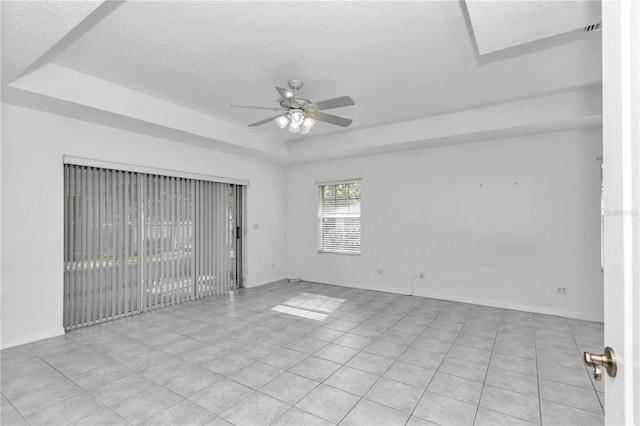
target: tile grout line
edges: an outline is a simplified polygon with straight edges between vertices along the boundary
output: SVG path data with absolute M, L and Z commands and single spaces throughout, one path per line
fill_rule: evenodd
M 345 392 L 346 391 L 331 386 L 325 383 L 325 382 L 329 377 L 333 376 L 334 372 L 326 378 L 316 386 L 308 392 L 302 397 L 294 404 L 291 404 L 290 408 L 288 409 L 274 420 L 271 424 L 275 423 L 275 422 L 283 416 L 293 408 L 296 408 L 307 413 L 315 416 L 321 418 L 323 417 L 321 417 L 302 409 L 298 407 L 296 407 L 296 404 L 302 400 L 321 385 L 323 384 L 326 386 Z M 291 374 L 295 374 L 301 377 L 312 380 L 314 380 L 309 378 L 293 372 L 289 371 L 291 369 L 286 369 L 288 370 L 285 370 L 279 375 L 271 380 L 267 383 L 262 386 L 261 387 L 261 388 L 265 386 L 275 380 L 286 372 L 288 372 Z M 313 356 L 318 352 L 333 342 L 335 339 L 329 342 L 324 346 L 313 353 L 311 354 L 304 354 L 308 356 L 307 357 L 301 361 L 295 364 L 294 366 Z M 225 410 L 226 411 L 232 408 L 237 405 L 242 401 L 249 397 L 252 394 L 250 394 L 243 398 L 233 405 Z M 313 332 L 320 328 L 324 327 L 323 326 L 319 326 L 321 327 L 318 327 L 314 330 L 301 336 L 301 338 L 305 338 L 308 337 L 308 334 Z M 254 389 L 254 392 L 259 392 L 259 393 L 268 397 L 272 398 L 274 397 L 268 396 L 270 395 L 265 394 L 258 389 Z M 353 355 L 347 362 L 358 354 L 364 352 L 361 349 L 358 353 Z M 342 363 L 340 367 L 335 371 L 337 371 L 344 366 L 346 366 L 346 363 Z M 351 410 L 349 410 L 341 420 L 348 415 Z M 289 405 L 289 404 L 284 401 L 279 400 L 276 398 L 273 399 L 275 399 Z M 331 424 L 331 421 L 325 418 L 322 419 L 329 421 Z M 333 317 L 332 321 L 336 319 L 334 318 Z M 388 331 L 388 328 L 384 329 Z M 344 335 L 347 332 L 343 332 Z M 228 378 L 230 379 L 228 380 L 234 380 L 232 379 Z M 357 403 L 353 406 L 357 405 Z M 367 318 L 368 319 L 372 317 Z M 359 324 L 362 325 L 362 323 Z M 367 336 L 362 336 L 365 337 Z M 319 358 L 322 359 L 324 358 Z M 331 360 L 326 360 L 329 361 Z M 358 395 L 353 395 L 356 396 Z
M 598 415 L 603 415 L 604 411 L 597 390 L 592 380 L 590 378 L 591 387 L 590 389 L 564 382 L 555 380 L 552 378 L 543 378 L 545 380 L 578 389 L 585 390 L 593 390 L 602 409 L 603 413 L 597 413 L 593 411 L 578 407 L 573 406 L 559 401 L 550 401 L 555 404 L 570 408 L 574 410 L 578 410 L 586 413 Z M 572 339 L 578 349 L 578 354 L 580 354 L 579 347 L 572 328 L 568 318 L 560 317 L 565 321 L 571 332 Z M 543 379 L 538 373 L 539 391 L 539 398 L 541 417 L 541 425 L 542 423 L 542 400 L 548 401 L 542 398 L 540 387 L 540 380 Z M 537 339 L 536 340 L 536 368 L 538 368 L 538 362 Z M 589 377 L 592 377 L 586 365 L 582 364 Z
M 63 373 L 54 366 L 44 359 L 38 354 L 34 352 L 31 349 L 25 348 L 29 350 L 37 357 L 51 368 L 57 372 L 69 382 L 85 394 L 96 401 L 99 405 L 103 406 L 108 409 L 112 409 L 100 401 L 92 394 L 87 391 L 76 383 L 72 378 Z M 23 396 L 45 387 L 54 385 L 54 383 L 32 390 L 24 394 Z M 61 401 L 67 401 L 77 396 L 73 396 L 66 398 Z M 74 339 L 75 342 L 80 344 L 84 347 L 86 347 L 85 344 Z M 92 413 L 78 420 L 79 421 L 96 413 Z M 17 412 L 22 416 L 23 413 Z M 95 370 L 92 369 L 88 371 Z
M 376 380 L 375 382 L 371 384 L 363 394 L 363 395 L 358 397 L 358 400 L 339 421 L 338 424 L 346 418 L 353 410 L 364 398 L 367 392 L 373 388 L 380 380 L 383 376 L 395 362 L 395 360 Z M 400 321 L 399 319 L 390 326 L 384 329 L 385 331 L 377 337 L 373 339 L 371 343 L 364 347 L 358 354 L 354 355 L 351 359 L 360 354 L 364 352 L 364 349 L 374 342 L 385 332 L 388 331 Z M 399 358 L 408 348 L 410 344 L 402 352 L 397 358 Z M 401 319 L 408 315 L 408 313 L 401 317 Z M 412 341 L 412 342 L 416 340 L 418 336 L 416 336 Z M 367 325 L 362 323 L 359 325 Z M 368 319 L 376 316 L 374 315 Z M 392 341 L 388 343 L 393 343 Z M 393 408 L 392 406 L 388 408 Z M 361 370 L 359 371 L 363 371 L 365 370 Z M 343 365 L 346 366 L 346 364 Z M 375 355 L 377 354 L 372 354 Z M 350 367 L 353 368 L 355 367 Z
M 494 352 L 496 344 L 498 334 L 500 327 L 501 322 L 502 324 L 502 318 L 504 311 L 502 308 L 500 312 L 500 317 L 494 338 L 486 370 L 482 384 L 480 395 L 476 407 L 476 409 L 473 420 L 473 424 L 475 424 L 477 420 L 477 416 L 480 408 L 480 404 L 484 391 L 486 383 L 486 379 L 487 379 L 491 364 L 491 362 Z
M 591 379 L 592 375 L 591 371 L 587 365 L 583 363 L 583 366 L 587 373 L 590 379 L 590 383 L 592 388 L 596 394 L 602 410 L 604 415 L 605 411 L 604 403 L 601 399 L 597 389 L 596 388 L 594 381 Z M 580 346 L 577 342 L 575 332 L 570 322 L 569 325 L 568 323 L 569 327 L 570 328 L 572 337 L 578 349 L 578 352 L 581 356 Z
M 89 346 L 84 342 L 75 340 L 79 343 L 95 351 L 108 358 L 115 363 L 122 366 L 130 371 L 134 374 L 137 374 L 156 385 L 182 398 L 175 403 L 147 417 L 141 421 L 146 420 L 186 400 L 191 402 L 197 405 L 213 415 L 220 418 L 217 414 L 212 412 L 191 400 L 187 397 L 181 395 L 153 379 L 143 375 L 136 371 L 132 370 L 128 367 L 110 356 L 105 355 Z M 147 344 L 143 342 L 138 342 L 156 350 L 163 352 L 169 356 L 190 364 L 195 367 L 188 371 L 191 371 L 199 367 L 204 368 L 200 365 L 183 359 L 175 355 L 164 351 L 156 346 Z M 90 396 L 97 400 L 98 403 L 121 417 L 130 424 L 128 420 L 121 416 L 110 406 L 105 404 L 96 398 L 88 391 L 78 385 L 70 378 L 63 374 L 68 380 L 72 382 Z M 150 387 L 127 397 L 124 399 L 113 404 L 114 405 L 118 404 L 126 399 L 134 397 L 152 388 Z M 137 340 L 137 339 L 115 329 L 113 332 L 132 339 Z M 177 332 L 172 329 L 161 327 L 162 328 L 180 335 L 186 338 L 190 338 L 190 337 L 182 333 Z M 154 324 L 141 319 L 142 322 L 145 322 L 154 327 Z M 105 384 L 109 384 L 121 379 L 119 378 Z M 202 389 L 202 390 L 218 382 L 219 380 Z M 219 375 L 224 378 L 229 378 L 223 375 Z M 95 370 L 95 369 L 87 371 L 89 372 Z M 223 353 L 227 353 L 226 349 Z M 94 414 L 84 417 L 88 417 Z
M 427 392 L 429 387 L 438 373 L 441 366 L 444 361 L 448 355 L 451 351 L 455 341 L 457 339 L 468 320 L 467 318 L 453 340 L 450 345 L 442 360 L 438 366 L 434 371 L 435 371 L 433 375 L 427 384 L 417 403 L 410 414 L 409 418 L 406 424 L 408 424 L 408 422 L 414 415 L 415 410 L 424 396 L 425 396 Z M 439 316 L 442 311 L 441 310 L 434 320 Z M 417 416 L 415 417 L 422 418 Z M 428 421 L 430 420 L 424 419 Z
M 350 313 L 354 315 L 359 315 L 357 309 L 362 306 L 368 314 L 366 314 L 366 318 L 360 320 L 359 324 L 347 331 L 339 330 L 342 334 L 338 337 L 328 342 L 323 341 L 326 345 L 311 354 L 304 353 L 306 359 L 317 354 L 321 350 L 329 345 L 336 344 L 334 345 L 343 346 L 333 342 L 338 338 L 351 331 L 359 325 L 367 325 L 363 323 L 368 321 L 379 315 L 384 314 L 388 310 L 390 314 L 388 318 L 393 319 L 397 314 L 402 314 L 398 319 L 391 323 L 393 325 L 381 327 L 385 330 L 381 334 L 371 340 L 364 348 L 360 349 L 345 347 L 357 351 L 355 354 L 344 361 L 336 364 L 339 364 L 338 368 L 320 383 L 332 388 L 351 394 L 350 392 L 334 387 L 325 382 L 342 368 L 356 356 L 364 353 L 378 356 L 391 360 L 390 364 L 385 370 L 380 373 L 376 373 L 377 377 L 365 391 L 362 396 L 354 395 L 358 398 L 356 403 L 347 411 L 340 421 L 342 421 L 353 412 L 354 408 L 363 400 L 369 401 L 365 396 L 371 389 L 379 383 L 384 376 L 396 363 L 400 362 L 399 358 L 408 351 L 412 346 L 429 328 L 446 310 L 440 306 L 437 307 L 437 313 L 434 318 L 430 318 L 428 323 L 422 327 L 422 331 L 418 334 L 414 336 L 412 340 L 406 344 L 406 346 L 396 357 L 388 357 L 369 352 L 365 352 L 367 347 L 377 341 L 385 343 L 394 344 L 394 341 L 384 340 L 379 340 L 381 335 L 390 331 L 396 331 L 391 329 L 399 324 L 420 307 L 416 305 L 409 307 L 412 304 L 407 304 L 405 308 L 401 308 L 400 302 L 405 300 L 401 298 L 396 300 L 392 298 L 384 299 L 384 303 L 376 303 L 374 298 L 369 298 L 365 297 L 368 292 L 361 297 L 355 306 L 341 315 L 341 317 Z M 161 377 L 154 373 L 150 376 L 140 374 L 139 370 L 134 371 L 117 360 L 123 360 L 122 356 L 114 353 L 110 355 L 104 354 L 100 348 L 105 349 L 110 339 L 110 335 L 101 340 L 99 332 L 96 334 L 97 338 L 93 340 L 93 334 L 89 333 L 78 336 L 78 338 L 70 336 L 69 343 L 73 345 L 77 344 L 79 348 L 85 348 L 107 359 L 115 365 L 119 365 L 134 374 L 138 374 L 146 380 L 155 385 L 177 395 L 180 399 L 175 403 L 157 412 L 146 418 L 148 419 L 154 416 L 179 404 L 185 400 L 192 402 L 188 397 L 184 397 L 168 388 L 159 382 L 160 378 L 156 379 L 152 377 Z M 49 357 L 52 361 L 56 362 L 61 359 L 60 367 L 71 363 L 60 357 L 59 355 L 52 358 L 49 356 L 60 353 L 69 352 L 69 349 L 59 348 L 66 345 L 65 341 L 53 342 L 50 347 L 55 350 L 48 352 L 49 345 L 39 346 L 40 352 L 44 355 L 39 355 L 33 350 L 38 350 L 38 347 L 34 346 L 34 349 L 28 348 L 24 348 L 34 355 L 34 360 L 38 360 L 52 370 L 58 373 L 68 382 L 72 383 L 81 390 L 83 394 L 89 396 L 97 402 L 103 408 L 117 415 L 117 413 L 111 407 L 104 404 L 88 391 L 81 386 L 72 378 L 63 373 L 51 363 L 47 361 L 42 357 Z M 473 319 L 469 317 L 473 315 L 473 311 L 455 310 L 451 313 L 464 315 L 466 318 L 457 332 L 453 341 L 447 342 L 449 346 L 443 357 L 434 371 L 434 373 L 426 385 L 425 389 L 420 395 L 417 402 L 409 414 L 408 423 L 414 414 L 418 404 L 427 392 L 429 387 L 433 382 L 436 375 L 440 373 L 444 373 L 440 369 L 452 350 L 453 346 L 465 330 L 465 327 L 470 326 Z M 541 385 L 540 368 L 542 363 L 538 356 L 538 350 L 542 349 L 539 345 L 538 339 L 539 333 L 546 331 L 544 322 L 539 324 L 535 321 L 535 314 L 533 314 L 533 323 L 534 351 L 536 367 L 536 379 L 538 396 L 537 400 L 539 405 L 538 410 L 540 417 L 540 424 L 542 424 L 542 408 Z M 216 346 L 210 341 L 203 341 L 189 334 L 184 334 L 185 330 L 181 328 L 181 332 L 175 331 L 176 329 L 171 327 L 170 320 L 163 315 L 159 317 L 152 316 L 156 311 L 148 313 L 149 317 L 144 320 L 136 321 L 159 327 L 166 332 L 173 332 L 187 339 L 193 339 L 207 346 Z M 139 342 L 137 338 L 132 337 L 121 330 L 117 328 L 105 327 L 104 330 L 114 333 L 114 336 L 119 336 L 131 340 L 132 343 L 136 341 L 152 350 L 156 350 L 165 354 L 171 358 L 191 366 L 190 372 L 197 368 L 204 368 L 217 374 L 205 367 L 203 367 L 201 363 L 189 361 L 178 356 L 164 351 L 161 346 Z M 499 336 L 500 325 L 504 323 L 505 319 L 504 314 L 506 310 L 500 309 L 500 319 L 498 323 L 498 329 L 494 335 L 486 371 L 480 392 L 480 398 L 477 402 L 473 420 L 477 421 L 480 405 L 480 401 L 487 384 L 487 379 L 490 365 L 493 358 L 496 354 L 495 351 L 497 344 L 497 339 Z M 215 327 L 215 324 L 209 324 L 205 322 L 207 310 L 206 306 L 197 306 L 199 307 L 191 312 L 197 314 L 198 318 L 194 320 L 188 315 L 190 311 L 186 313 L 183 310 L 171 312 L 171 316 L 181 320 L 192 321 L 199 324 L 203 324 L 210 327 Z M 264 393 L 260 389 L 280 377 L 286 372 L 297 374 L 281 368 L 282 372 L 257 389 L 248 386 L 241 383 L 239 384 L 247 387 L 253 390 L 249 394 L 237 401 L 232 405 L 226 408 L 221 414 L 233 408 L 254 394 L 259 394 L 280 401 L 278 398 L 273 397 Z M 309 323 L 309 327 L 302 327 L 305 331 L 299 338 L 304 338 L 322 328 L 334 329 L 325 325 L 340 318 L 338 317 L 327 317 L 327 323 L 318 325 L 314 328 L 309 328 L 313 324 Z M 279 343 L 272 343 L 257 336 L 255 337 L 261 340 L 272 344 L 276 349 L 258 358 L 250 357 L 250 361 L 249 365 L 256 362 L 262 362 L 263 358 L 281 349 L 286 349 L 286 346 L 283 346 Z M 215 303 L 223 309 L 229 308 L 228 301 L 226 302 L 220 297 L 214 297 L 218 300 L 210 301 L 215 298 L 209 298 L 207 306 L 212 305 Z M 228 375 L 224 374 L 219 374 L 222 379 L 227 379 L 238 384 L 239 382 L 229 377 L 237 371 L 241 370 L 247 366 L 243 366 Z M 295 406 L 295 404 L 291 404 L 283 413 L 273 421 L 277 421 L 294 407 L 306 413 L 307 411 Z M 603 409 L 603 402 L 600 398 L 594 382 L 590 378 L 591 390 L 595 391 L 601 407 Z M 571 337 L 579 351 L 579 345 L 577 345 L 577 338 L 571 323 L 568 324 L 571 333 Z M 242 343 L 235 346 L 227 348 L 222 348 L 224 353 L 237 353 L 233 350 L 245 344 Z M 100 365 L 75 376 L 81 376 L 109 365 Z M 298 402 L 302 400 L 319 387 L 319 383 L 301 397 Z M 56 384 L 55 382 L 48 385 L 33 389 L 23 394 L 26 395 L 30 393 Z M 248 315 L 262 312 L 258 310 L 245 310 L 243 315 Z M 212 412 L 196 403 L 197 407 L 201 407 L 208 413 L 216 417 L 223 418 L 219 415 Z M 593 413 L 590 411 L 574 407 L 566 404 L 557 403 L 577 410 Z M 260 322 L 245 321 L 247 327 L 254 326 Z M 120 343 L 119 337 L 116 341 L 119 344 L 113 347 L 120 346 L 124 347 L 130 342 Z M 15 407 L 8 398 L 6 398 L 8 403 L 15 409 L 18 415 L 23 416 Z M 561 381 L 560 383 L 582 389 L 586 389 L 583 387 L 567 384 Z M 141 391 L 131 396 L 134 396 L 152 389 L 148 388 Z M 196 392 L 196 394 L 204 389 L 213 385 L 220 381 L 217 381 Z M 335 293 L 334 296 L 348 297 L 345 294 Z M 273 288 L 272 293 L 277 294 L 281 293 L 279 290 Z M 99 410 L 94 413 L 82 418 L 83 419 L 103 411 Z M 296 328 L 291 324 L 283 324 L 288 328 Z M 135 332 L 135 327 L 127 328 L 127 331 Z M 480 322 L 483 318 L 489 320 L 491 317 L 477 317 Z M 384 403 L 381 403 L 382 406 L 397 410 L 393 407 L 388 406 Z M 457 375 L 454 373 L 447 373 L 462 378 L 466 378 L 462 375 Z M 353 298 L 357 298 L 361 295 L 356 291 Z M 229 321 L 237 321 L 237 317 L 233 318 L 229 317 Z M 261 317 L 265 321 L 271 321 L 271 318 Z M 221 316 L 217 311 L 210 315 Z M 449 323 L 456 324 L 454 322 L 443 319 L 440 321 L 446 321 Z M 254 303 L 254 299 L 246 299 L 250 303 Z M 119 378 L 107 382 L 107 384 L 121 379 Z M 158 324 L 154 323 L 155 320 L 162 320 Z M 467 345 L 461 342 L 460 346 L 467 347 Z M 397 309 L 392 307 L 398 302 Z M 402 383 L 408 386 L 414 386 L 400 381 Z M 104 324 L 97 324 L 96 329 L 102 325 Z M 482 333 L 482 327 L 477 330 Z M 365 371 L 352 366 L 359 371 Z M 563 318 L 566 325 L 567 318 Z M 269 329 L 273 323 L 269 322 Z M 281 401 L 283 403 L 289 405 L 286 401 Z M 313 412 L 308 414 L 316 416 Z M 267 304 L 262 309 L 268 308 Z M 491 410 L 501 414 L 506 415 L 497 411 Z M 312 292 L 312 289 L 304 289 Z M 453 302 L 447 302 L 448 306 Z M 158 335 L 162 333 L 164 331 L 159 331 Z M 474 344 L 473 340 L 468 344 Z M 518 391 L 511 391 L 518 393 L 523 393 Z M 412 366 L 417 364 L 408 363 Z M 281 367 L 271 366 L 279 369 Z M 356 323 L 353 320 L 348 322 Z M 378 320 L 383 319 L 383 315 Z M 277 331 L 277 327 L 272 329 Z M 406 333 L 405 334 L 410 335 L 413 333 Z M 474 346 L 468 346 L 470 348 L 474 348 Z M 70 369 L 68 373 L 73 373 Z M 400 410 L 404 414 L 408 413 Z M 376 323 L 375 327 L 380 326 Z M 336 362 L 331 360 L 325 360 L 327 361 Z M 171 305 L 169 309 L 174 308 Z M 436 311 L 436 307 L 434 307 L 434 312 Z M 90 367 L 93 363 L 88 364 Z M 126 317 L 123 321 L 127 321 Z M 116 323 L 110 321 L 111 324 Z M 531 395 L 526 393 L 523 395 Z M 240 300 L 235 301 L 240 303 Z M 176 377 L 180 376 L 179 373 Z M 282 292 L 282 295 L 286 294 Z M 277 318 L 275 315 L 273 318 Z M 126 419 L 123 420 L 128 422 Z M 185 304 L 180 304 L 184 306 Z
M 331 377 L 338 371 L 343 367 L 347 367 L 346 363 L 348 362 L 356 356 L 363 352 L 364 352 L 364 350 L 368 345 L 362 349 L 358 349 L 357 348 L 358 352 L 348 359 L 348 360 L 341 364 L 341 367 L 340 367 L 326 378 L 310 391 L 296 403 L 296 404 L 302 400 L 321 385 L 324 385 L 340 391 L 348 393 L 355 396 L 359 398 L 358 401 L 347 412 L 340 420 L 338 423 L 346 418 L 355 407 L 363 398 L 350 392 L 340 389 L 330 385 L 324 382 Z M 325 418 L 316 415 L 312 413 L 309 413 L 310 414 L 328 421 L 332 423 L 331 421 Z M 352 331 L 355 327 L 356 328 L 360 325 L 367 325 L 362 322 L 359 323 L 349 331 Z M 292 408 L 298 408 L 298 409 L 308 413 L 306 410 L 304 410 L 298 407 L 294 404 Z M 379 379 L 378 378 L 367 390 L 367 391 L 372 388 Z M 373 316 L 377 315 L 375 314 L 363 320 L 364 321 L 370 320 Z M 324 347 L 308 356 L 313 356 L 318 352 L 324 348 Z M 328 343 L 325 347 L 334 342 L 332 341 Z M 350 348 L 346 346 L 343 347 L 356 350 L 355 348 Z M 389 329 L 391 327 L 388 327 L 384 329 L 385 331 Z M 336 342 L 336 345 L 342 346 L 344 345 L 337 344 Z M 349 332 L 344 332 L 343 335 L 347 333 Z M 367 336 L 360 336 L 363 337 L 367 338 Z M 362 371 L 364 370 L 361 370 L 357 369 L 357 370 Z M 284 416 L 285 413 L 280 417 Z M 337 337 L 334 341 L 338 339 Z M 395 325 L 397 322 L 393 324 Z M 348 368 L 352 368 L 354 367 L 350 367 Z M 295 374 L 297 373 L 293 373 L 291 374 Z M 303 377 L 305 376 L 300 376 Z M 289 411 L 288 409 L 287 412 Z
M 408 350 L 410 345 L 424 332 L 424 330 L 415 337 L 407 346 L 395 359 L 389 367 L 380 375 L 376 381 L 369 386 L 362 396 L 352 394 L 352 393 L 332 386 L 329 384 L 325 383 L 327 379 L 331 377 L 341 368 L 347 366 L 346 363 L 358 355 L 362 353 L 370 353 L 365 351 L 366 347 L 367 347 L 378 339 L 379 339 L 381 335 L 385 332 L 390 330 L 394 326 L 396 325 L 411 312 L 414 308 L 412 310 L 406 313 L 399 319 L 394 322 L 393 325 L 384 328 L 384 332 L 379 335 L 377 337 L 373 338 L 372 342 L 363 348 L 358 350 L 359 352 L 355 354 L 351 357 L 344 363 L 342 363 L 341 367 L 324 380 L 319 384 L 324 384 L 324 385 L 341 391 L 346 392 L 359 398 L 357 402 L 347 412 L 339 421 L 343 421 L 353 410 L 364 398 L 367 392 L 373 388 L 383 377 L 386 372 L 395 364 L 402 355 L 404 353 Z M 380 312 L 385 309 L 382 309 L 372 315 L 371 315 L 364 319 L 354 327 L 348 331 L 344 332 L 344 334 L 350 332 L 354 329 L 361 325 L 367 325 L 363 323 L 372 318 Z M 354 367 L 349 367 L 367 373 L 366 371 L 358 369 Z M 395 408 L 387 406 L 383 404 L 381 404 L 389 408 L 396 410 Z M 355 334 L 362 337 L 368 338 L 367 336 L 363 336 Z M 409 414 L 409 418 L 407 421 L 411 418 L 411 414 Z M 428 326 L 428 323 L 425 327 L 425 330 Z M 384 342 L 393 343 L 393 342 L 384 341 Z M 435 317 L 429 322 L 431 323 Z M 328 343 L 330 344 L 334 342 L 333 341 Z M 348 349 L 350 347 L 344 346 Z M 335 344 L 342 346 L 338 343 Z M 315 390 L 319 385 L 314 388 Z M 349 349 L 355 349 L 354 347 Z M 376 353 L 371 355 L 377 355 Z M 386 357 L 381 356 L 385 359 Z M 310 394 L 313 390 L 309 392 Z M 321 348 L 319 351 L 323 349 Z M 303 397 L 301 400 L 305 398 Z M 324 419 L 328 421 L 328 419 Z M 373 326 L 376 327 L 378 326 Z
M 539 425 L 543 426 L 542 400 L 541 395 L 540 372 L 539 368 L 538 353 L 537 327 L 535 314 L 533 314 L 533 322 L 534 344 L 534 350 L 536 365 L 536 377 L 538 393 L 538 401 Z
M 164 411 L 188 399 L 187 397 L 184 397 L 176 392 L 160 383 L 155 380 L 145 376 L 136 371 L 135 372 L 125 365 L 116 360 L 109 356 L 103 354 L 99 352 L 102 356 L 104 356 L 108 358 L 115 363 L 122 366 L 133 373 L 141 376 L 150 381 L 154 384 L 174 394 L 180 398 L 177 402 L 143 419 L 139 423 L 152 417 L 159 413 Z M 129 423 L 132 424 L 129 420 L 122 416 L 117 411 L 112 408 L 113 406 L 118 404 L 127 399 L 134 397 L 143 393 L 153 388 L 150 387 L 132 395 L 131 395 L 120 401 L 116 402 L 111 406 L 108 405 L 99 400 L 95 397 L 91 393 L 75 383 L 71 377 L 67 379 L 71 381 L 77 386 L 92 397 L 97 400 L 98 403 L 122 418 Z M 151 345 L 141 342 L 143 344 L 152 348 L 159 350 L 156 346 Z M 113 331 L 116 333 L 123 335 L 123 336 L 131 338 L 131 337 L 125 334 L 118 331 Z M 122 378 L 119 378 L 105 384 L 112 383 Z M 180 333 L 176 333 L 188 338 L 190 337 Z M 173 355 L 167 354 L 175 358 L 182 359 Z M 211 412 L 205 408 L 206 411 L 210 413 L 214 415 L 216 414 Z M 79 342 L 84 345 L 87 346 L 84 342 Z M 84 418 L 89 417 L 94 414 L 89 415 Z M 89 346 L 91 350 L 95 350 L 95 349 L 94 349 Z M 198 364 L 191 363 L 190 364 L 196 365 Z M 146 321 L 141 320 L 145 323 Z M 185 362 L 189 362 L 184 360 L 183 360 Z M 96 370 L 94 369 L 89 371 Z M 194 367 L 192 370 L 196 368 Z
M 357 395 L 342 389 L 337 388 L 326 383 L 325 384 L 326 380 L 333 376 L 339 369 L 343 367 L 347 367 L 346 363 L 361 353 L 366 353 L 387 358 L 381 355 L 378 355 L 373 353 L 365 352 L 366 347 L 375 342 L 385 332 L 389 330 L 396 325 L 411 312 L 414 308 L 412 310 L 406 313 L 399 319 L 394 322 L 391 326 L 384 328 L 384 332 L 377 336 L 376 338 L 372 338 L 372 342 L 370 343 L 362 349 L 361 349 L 344 363 L 343 363 L 341 367 L 324 380 L 321 384 L 350 394 L 355 396 L 359 398 L 358 401 L 354 405 L 339 421 L 343 421 L 360 402 L 364 399 L 364 395 L 370 390 L 382 379 L 384 375 L 398 360 L 402 354 L 408 350 L 410 345 L 422 334 L 422 332 L 417 335 L 398 356 L 396 356 L 394 360 L 391 364 L 378 378 L 378 379 L 369 386 L 362 396 Z M 349 367 L 370 374 L 374 374 L 363 370 L 353 367 Z M 362 321 L 367 321 L 377 315 L 375 314 Z M 396 409 L 383 404 L 380 405 L 390 408 L 402 412 L 402 411 Z M 362 322 L 358 325 L 367 325 Z M 383 341 L 384 342 L 393 344 L 393 342 Z M 357 328 L 359 326 L 356 326 L 351 329 Z M 366 336 L 360 336 L 362 337 L 369 338 Z M 426 325 L 425 328 L 426 329 L 428 325 Z M 349 349 L 355 349 L 354 347 Z
M 96 403 L 108 410 L 113 411 L 116 415 L 120 415 L 112 409 L 112 408 L 96 398 L 93 394 L 83 388 L 79 385 L 70 377 L 60 371 L 46 360 L 29 348 L 25 348 L 30 351 L 38 358 L 52 369 L 59 373 L 62 376 L 69 382 L 79 389 L 82 393 L 96 401 Z M 85 347 L 89 347 L 83 342 L 81 342 L 74 338 L 69 336 L 73 341 Z M 33 390 L 24 394 L 25 395 L 55 384 L 50 384 Z M 80 421 L 95 414 L 100 411 L 89 414 L 76 421 Z M 88 348 L 102 355 L 102 356 L 106 356 L 90 347 Z M 62 400 L 67 401 L 75 397 L 73 396 Z M 120 417 L 128 423 L 130 423 L 128 420 L 121 416 Z M 86 372 L 89 372 L 102 367 L 97 367 Z M 123 365 L 108 357 L 107 357 L 118 364 Z M 16 409 L 23 418 L 22 413 Z M 55 351 L 54 353 L 63 351 Z M 123 367 L 128 368 L 124 364 Z M 62 350 L 66 352 L 66 349 Z
M 28 425 L 30 423 L 26 421 L 26 419 L 13 403 L 3 394 L 2 394 L 4 397 L 6 401 L 14 410 L 19 417 Z

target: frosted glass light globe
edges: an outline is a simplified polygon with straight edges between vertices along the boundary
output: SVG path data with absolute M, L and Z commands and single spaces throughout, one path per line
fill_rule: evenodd
M 286 114 L 282 114 L 284 115 L 278 116 L 275 120 L 275 121 L 277 125 L 280 129 L 284 129 L 289 123 L 290 120 Z
M 303 122 L 302 125 L 303 128 L 306 128 L 310 130 L 316 123 L 316 120 L 313 119 L 309 117 L 306 117 Z
M 300 111 L 296 111 L 291 114 L 291 122 L 297 124 L 295 125 L 300 126 L 302 123 L 305 117 L 304 116 Z

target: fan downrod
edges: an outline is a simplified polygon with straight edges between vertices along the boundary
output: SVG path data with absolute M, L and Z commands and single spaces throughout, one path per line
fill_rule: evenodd
M 303 81 L 296 79 L 292 79 L 288 81 L 288 83 L 289 87 L 294 90 L 297 90 L 303 87 Z

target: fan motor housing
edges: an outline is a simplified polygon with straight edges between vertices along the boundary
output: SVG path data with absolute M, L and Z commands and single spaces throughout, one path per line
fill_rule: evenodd
M 291 107 L 287 105 L 286 100 L 282 99 L 278 99 L 278 101 L 281 107 L 291 109 L 303 109 L 304 106 L 311 103 L 311 101 L 310 100 L 296 97 L 295 101 L 297 105 L 296 107 Z

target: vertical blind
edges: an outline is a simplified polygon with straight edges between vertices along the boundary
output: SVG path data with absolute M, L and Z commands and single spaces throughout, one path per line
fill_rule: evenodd
M 182 178 L 145 174 L 83 166 L 65 165 L 64 326 L 69 329 L 140 312 L 145 310 L 222 293 L 237 287 L 238 280 L 236 238 L 237 204 L 241 194 L 241 186 Z
M 361 230 L 360 210 L 361 198 L 361 181 L 322 185 L 318 185 L 319 199 L 318 217 L 319 247 L 320 251 L 327 252 L 360 254 Z

